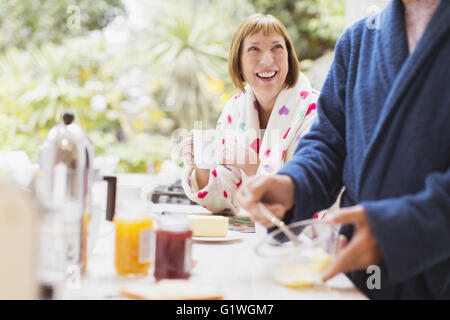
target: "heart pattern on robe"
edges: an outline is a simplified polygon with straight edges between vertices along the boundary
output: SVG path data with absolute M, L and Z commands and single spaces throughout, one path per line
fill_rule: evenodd
M 313 104 L 310 104 L 307 111 L 305 116 L 309 115 L 313 110 L 316 110 L 316 103 L 311 103 Z
M 205 198 L 208 193 L 207 191 L 203 191 L 202 193 L 201 191 L 197 193 L 198 198 L 202 199 Z
M 280 115 L 288 115 L 290 111 L 284 104 L 281 109 L 280 107 L 279 114 Z
M 255 149 L 255 152 L 259 154 L 259 138 L 256 138 L 250 145 L 250 146 L 254 151 Z
M 304 91 L 304 90 L 300 92 L 300 96 L 301 96 L 303 100 L 304 98 L 304 100 L 308 97 L 309 93 L 308 91 Z

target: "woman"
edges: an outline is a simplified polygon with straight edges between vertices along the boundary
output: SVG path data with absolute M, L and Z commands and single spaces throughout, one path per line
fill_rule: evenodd
M 217 123 L 217 132 L 234 131 L 234 139 L 222 138 L 224 156 L 220 165 L 211 170 L 197 168 L 193 160 L 193 140 L 191 135 L 180 144 L 180 151 L 187 170 L 181 184 L 189 198 L 212 211 L 236 214 L 238 210 L 234 203 L 234 196 L 244 178 L 258 174 L 274 174 L 284 163 L 292 157 L 299 139 L 308 132 L 311 125 L 316 116 L 316 103 L 319 93 L 311 87 L 310 82 L 299 70 L 298 60 L 290 37 L 286 29 L 280 21 L 271 15 L 253 14 L 242 21 L 232 38 L 229 57 L 229 71 L 233 84 L 240 92 L 228 101 Z

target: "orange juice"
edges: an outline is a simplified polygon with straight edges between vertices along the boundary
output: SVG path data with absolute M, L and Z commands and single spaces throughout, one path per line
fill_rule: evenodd
M 89 213 L 85 213 L 83 217 L 83 225 L 82 244 L 82 273 L 86 273 L 87 259 L 87 243 L 88 231 L 88 227 L 90 219 L 90 215 Z
M 116 230 L 115 263 L 116 270 L 119 275 L 136 276 L 147 276 L 150 265 L 150 233 L 153 222 L 150 216 L 142 217 L 135 219 L 128 219 L 116 218 L 114 219 Z

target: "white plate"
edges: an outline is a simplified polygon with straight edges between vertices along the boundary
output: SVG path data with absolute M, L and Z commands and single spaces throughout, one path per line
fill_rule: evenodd
M 227 236 L 225 237 L 192 237 L 193 240 L 203 242 L 224 242 L 236 240 L 243 238 L 239 232 L 228 231 Z

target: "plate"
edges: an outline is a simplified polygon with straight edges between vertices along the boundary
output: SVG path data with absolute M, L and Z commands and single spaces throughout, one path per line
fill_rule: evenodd
M 193 240 L 201 242 L 224 242 L 237 240 L 242 238 L 241 234 L 238 232 L 228 231 L 227 236 L 225 237 L 192 237 Z
M 221 288 L 213 284 L 205 283 L 192 280 L 174 280 L 164 279 L 154 283 L 138 283 L 128 284 L 121 289 L 121 296 L 132 299 L 143 300 L 220 300 L 224 299 L 224 294 Z

